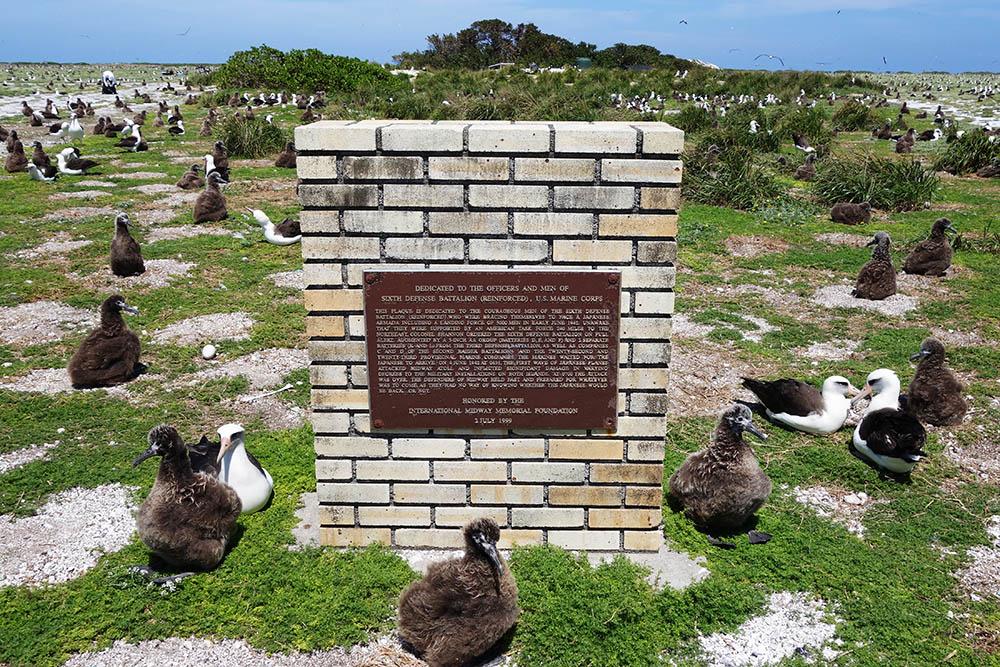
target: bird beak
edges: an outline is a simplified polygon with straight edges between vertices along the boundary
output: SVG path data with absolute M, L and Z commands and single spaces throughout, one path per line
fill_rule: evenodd
M 496 548 L 495 544 L 487 542 L 481 545 L 484 552 L 491 562 L 498 575 L 503 574 L 503 566 Z
M 147 450 L 133 460 L 132 465 L 133 467 L 137 467 L 140 463 L 149 458 L 156 455 L 156 453 L 152 445 Z
M 866 247 L 875 245 L 877 242 L 873 237 L 867 244 L 866 242 Z
M 138 308 L 124 303 L 121 303 L 120 307 L 121 309 L 134 315 L 138 315 L 140 312 Z
M 953 227 L 953 226 L 949 224 L 950 225 L 946 225 L 945 229 L 949 230 L 953 232 L 958 233 L 958 230 Z
M 221 442 L 219 453 L 217 457 L 217 463 L 221 461 L 232 445 L 232 441 L 230 437 L 222 437 Z
M 851 404 L 853 406 L 867 396 L 871 394 L 872 388 L 867 382 L 864 387 L 860 393 L 852 399 Z
M 744 428 L 744 430 L 749 432 L 758 437 L 762 441 L 766 442 L 768 436 L 757 428 L 753 423 L 747 423 Z
M 848 389 L 848 393 L 855 396 L 859 394 L 861 390 L 855 387 L 851 384 L 849 384 Z
M 931 352 L 930 351 L 921 349 L 919 352 L 913 355 L 909 359 L 912 361 L 925 357 L 930 356 Z

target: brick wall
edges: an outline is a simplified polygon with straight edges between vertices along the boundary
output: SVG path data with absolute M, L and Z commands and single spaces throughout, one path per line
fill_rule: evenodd
M 321 543 L 340 546 L 378 541 L 402 547 L 461 547 L 460 527 L 473 517 L 491 515 L 502 527 L 501 547 L 546 542 L 572 549 L 642 551 L 659 549 L 665 422 L 679 194 L 683 132 L 662 123 L 550 123 L 386 121 L 325 121 L 296 128 L 305 278 Z M 622 277 L 617 431 L 515 431 L 433 430 L 373 432 L 369 418 L 363 308 L 363 270 L 388 267 L 400 269 L 620 269 Z

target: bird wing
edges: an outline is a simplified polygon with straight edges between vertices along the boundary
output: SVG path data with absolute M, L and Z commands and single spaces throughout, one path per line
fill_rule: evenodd
M 822 394 L 813 386 L 805 382 L 794 379 L 781 379 L 769 382 L 744 378 L 743 384 L 755 394 L 768 409 L 775 413 L 785 413 L 803 417 L 813 413 L 821 413 L 824 409 Z
M 864 417 L 859 429 L 859 435 L 873 453 L 883 456 L 902 458 L 909 456 L 926 456 L 922 449 L 926 440 L 926 431 L 918 420 L 900 410 L 892 408 L 884 408 L 870 413 Z
M 894 277 L 895 271 L 893 266 L 887 262 L 875 260 L 871 260 L 862 267 L 858 277 L 858 283 L 881 284 L 891 273 Z
M 777 58 L 782 65 L 783 66 L 785 66 L 783 59 L 777 56 L 774 56 L 774 58 Z
M 758 60 L 761 57 L 771 57 L 767 55 L 769 54 L 762 54 L 764 53 L 760 54 L 754 58 L 754 61 Z
M 202 472 L 216 478 L 220 472 L 216 462 L 221 445 L 221 442 L 214 442 L 210 441 L 203 435 L 200 441 L 194 444 L 186 444 L 192 468 L 196 472 Z

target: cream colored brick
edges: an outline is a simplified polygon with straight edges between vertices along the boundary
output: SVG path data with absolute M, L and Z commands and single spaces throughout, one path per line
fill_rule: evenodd
M 566 483 L 583 482 L 586 476 L 586 464 L 580 463 L 525 463 L 513 462 L 512 467 L 511 480 L 522 483 L 531 482 L 540 483 L 551 482 L 556 483 L 561 482 Z
M 434 484 L 430 483 L 410 484 L 397 483 L 393 485 L 394 502 L 400 504 L 423 504 L 428 505 L 451 504 L 466 504 L 466 486 L 461 484 L 455 485 Z
M 337 172 L 336 157 L 323 155 L 299 155 L 296 159 L 297 177 L 300 179 L 337 179 Z
M 389 484 L 333 483 L 317 483 L 317 495 L 320 503 L 346 504 L 371 503 L 378 503 L 387 504 L 389 500 Z
M 559 209 L 585 209 L 589 210 L 624 209 L 628 210 L 632 209 L 634 201 L 634 188 L 621 186 L 567 186 L 557 185 L 554 189 L 554 208 Z
M 480 208 L 520 209 L 524 208 L 545 209 L 548 205 L 548 187 L 543 185 L 491 185 L 469 184 L 469 206 Z
M 383 203 L 385 207 L 428 208 L 459 208 L 463 207 L 464 194 L 462 185 L 393 184 L 384 184 L 383 189 Z
M 506 236 L 508 231 L 508 218 L 506 212 L 431 212 L 429 218 L 429 232 L 433 235 L 442 235 L 449 234 Z
M 431 180 L 507 181 L 509 177 L 509 160 L 505 157 L 430 157 L 428 175 Z
M 469 242 L 469 259 L 475 261 L 516 262 L 538 262 L 547 259 L 549 250 L 549 242 L 544 240 L 472 239 Z
M 627 416 L 618 418 L 618 428 L 616 434 L 620 437 L 653 437 L 660 438 L 664 437 L 666 428 L 666 421 L 665 417 L 657 416 Z
M 593 225 L 593 217 L 590 213 L 514 212 L 514 234 L 519 235 L 572 236 L 591 236 Z
M 364 362 L 366 357 L 365 341 L 337 341 L 313 340 L 308 342 L 309 358 L 314 361 L 343 362 Z
M 342 264 L 338 263 L 318 262 L 308 262 L 303 265 L 303 281 L 306 286 L 338 286 L 343 284 L 342 273 Z
M 340 231 L 339 222 L 339 211 L 326 211 L 304 210 L 299 212 L 300 227 L 301 231 L 305 233 L 323 232 L 328 233 L 336 233 Z
M 368 386 L 368 370 L 365 364 L 350 365 L 350 376 L 352 385 L 362 387 Z
M 313 386 L 323 386 L 342 387 L 347 386 L 347 367 L 342 365 L 312 364 L 310 367 L 310 381 Z
M 652 528 L 657 526 L 662 522 L 661 509 L 590 509 L 589 514 L 589 528 Z
M 315 451 L 318 456 L 351 458 L 362 457 L 388 457 L 388 441 L 384 439 L 352 436 L 343 437 L 331 436 L 316 436 L 314 440 Z
M 575 508 L 512 508 L 511 513 L 511 523 L 514 528 L 532 528 L 536 527 L 549 528 L 572 528 L 584 526 L 584 510 Z
M 358 508 L 359 523 L 363 526 L 430 526 L 430 508 L 426 507 L 397 506 L 381 507 L 373 507 L 363 506 Z
M 365 546 L 377 542 L 388 545 L 391 543 L 391 529 L 357 528 L 340 528 L 320 527 L 320 545 L 334 547 Z
M 622 159 L 602 159 L 601 164 L 601 181 L 616 182 L 659 183 L 680 183 L 682 175 L 682 163 L 678 160 Z
M 640 201 L 640 209 L 647 210 L 666 210 L 675 211 L 679 208 L 680 202 L 680 189 L 667 187 L 643 187 L 641 190 Z
M 684 147 L 684 132 L 665 123 L 655 122 L 644 122 L 634 124 L 643 134 L 643 154 L 680 154 Z
M 621 317 L 620 322 L 620 338 L 625 339 L 666 339 L 670 337 L 672 329 L 672 322 L 670 318 L 658 317 Z
M 662 439 L 653 441 L 639 441 L 635 440 L 627 442 L 627 459 L 630 461 L 654 461 L 662 463 L 664 458 L 665 450 L 665 444 Z
M 634 414 L 644 414 L 661 415 L 666 414 L 669 403 L 669 396 L 665 393 L 642 393 L 636 392 L 631 395 L 631 412 Z
M 626 263 L 631 261 L 632 253 L 632 245 L 631 241 L 589 240 L 553 240 L 553 261 L 557 263 L 563 262 L 586 263 Z
M 364 285 L 364 273 L 371 271 L 381 271 L 389 269 L 399 271 L 411 271 L 424 269 L 424 263 L 395 263 L 389 264 L 367 263 L 352 263 L 347 265 L 347 276 L 348 284 L 353 287 Z
M 599 216 L 598 237 L 676 237 L 678 226 L 677 214 L 609 214 L 605 213 Z
M 321 408 L 351 409 L 355 410 L 368 408 L 368 391 L 360 389 L 313 389 L 311 395 L 311 401 L 314 406 Z
M 351 461 L 340 459 L 317 459 L 315 463 L 316 480 L 350 480 L 353 474 Z
M 507 481 L 507 464 L 503 462 L 459 461 L 434 461 L 434 477 L 436 481 Z
M 551 439 L 549 446 L 549 459 L 600 460 L 622 460 L 624 451 L 624 441 L 620 440 L 600 439 Z
M 485 439 L 481 440 L 473 439 L 471 443 L 471 459 L 540 459 L 544 457 L 544 439 Z
M 643 267 L 627 266 L 622 268 L 622 288 L 627 289 L 662 289 L 674 287 L 676 270 L 673 266 L 647 266 Z
M 669 371 L 666 369 L 650 368 L 619 368 L 619 389 L 666 389 L 668 384 L 669 376 Z
M 627 506 L 634 506 L 653 507 L 660 508 L 663 501 L 663 492 L 662 487 L 627 487 L 625 497 Z
M 387 257 L 399 259 L 421 259 L 433 261 L 460 259 L 464 258 L 464 241 L 459 238 L 424 238 L 391 238 L 386 240 L 385 248 Z
M 463 148 L 463 125 L 448 125 L 424 123 L 418 124 L 393 124 L 382 129 L 382 149 L 386 151 L 431 152 L 461 152 Z
M 504 508 L 478 507 L 443 507 L 435 509 L 435 525 L 440 526 L 463 526 L 469 522 L 482 517 L 488 517 L 494 519 L 501 528 L 507 526 L 507 510 Z
M 553 158 L 522 158 L 515 158 L 515 181 L 552 181 L 593 182 L 595 174 L 595 159 Z
M 549 486 L 549 505 L 567 505 L 588 507 L 593 506 L 621 506 L 622 492 L 621 487 L 558 486 Z
M 326 290 L 322 289 L 305 290 L 304 304 L 307 311 L 325 311 L 329 312 L 344 311 L 363 311 L 363 290 L 341 289 Z
M 408 458 L 430 459 L 463 458 L 465 454 L 465 440 L 457 439 L 433 438 L 393 438 L 391 448 L 393 458 Z
M 435 549 L 460 549 L 464 547 L 464 538 L 461 530 L 427 529 L 400 528 L 395 531 L 395 542 L 398 547 Z
M 313 411 L 311 419 L 314 433 L 347 433 L 350 428 L 350 418 L 348 413 L 344 412 L 323 412 Z
M 468 147 L 470 152 L 477 153 L 546 153 L 549 149 L 549 127 L 544 124 L 486 124 L 477 123 L 470 125 L 468 133 Z
M 380 211 L 350 210 L 343 213 L 343 227 L 345 231 L 353 233 L 418 234 L 423 232 L 423 213 L 419 211 L 384 210 Z
M 654 263 L 658 264 L 675 262 L 677 257 L 677 246 L 676 242 L 670 241 L 639 241 L 638 245 L 637 260 L 641 263 Z
M 624 533 L 624 548 L 628 551 L 658 551 L 663 546 L 664 541 L 662 530 L 631 531 L 625 530 Z
M 365 337 L 365 320 L 364 315 L 350 315 L 347 317 L 348 325 L 348 330 L 351 337 Z
M 544 488 L 539 485 L 487 485 L 471 484 L 470 489 L 470 498 L 472 503 L 476 505 L 484 504 L 491 505 L 542 505 L 544 500 Z
M 638 292 L 635 296 L 635 312 L 638 314 L 668 315 L 674 313 L 674 300 L 675 296 L 673 292 Z
M 619 123 L 584 123 L 574 124 L 567 123 L 556 125 L 555 148 L 556 153 L 592 153 L 596 154 L 613 153 L 622 154 L 635 153 L 637 144 L 637 132 L 626 125 Z
M 430 434 L 430 429 L 415 429 L 411 428 L 403 429 L 394 429 L 378 428 L 373 430 L 369 412 L 356 412 L 353 417 L 356 432 L 363 434 L 372 434 L 380 437 L 384 437 L 395 434 L 411 436 L 421 434 Z M 369 407 L 366 404 L 365 408 Z
M 327 316 L 311 315 L 306 318 L 306 335 L 310 337 L 330 337 L 335 338 L 345 336 L 344 320 L 343 316 L 335 315 Z
M 344 177 L 348 180 L 374 180 L 378 181 L 395 180 L 421 180 L 423 176 L 423 166 L 421 157 L 405 156 L 345 156 L 343 160 Z
M 511 549 L 516 546 L 528 546 L 539 545 L 543 543 L 543 531 L 539 530 L 523 529 L 516 530 L 510 529 L 503 529 L 497 545 L 501 549 Z
M 318 520 L 321 525 L 350 526 L 355 525 L 354 510 L 353 506 L 340 506 L 320 505 L 318 511 Z
M 356 475 L 358 480 L 429 480 L 429 465 L 427 461 L 384 461 L 365 460 L 356 462 Z
M 294 139 L 297 150 L 302 151 L 372 151 L 376 150 L 375 133 L 376 124 L 359 124 L 355 121 L 340 121 L 321 121 L 296 127 L 294 133 Z
M 548 543 L 570 550 L 613 551 L 619 551 L 621 535 L 619 531 L 603 531 L 585 530 L 577 531 L 549 530 L 548 535 Z
M 375 259 L 379 258 L 380 247 L 379 238 L 341 237 L 310 237 L 306 236 L 301 240 L 303 259 Z
M 635 364 L 656 364 L 665 366 L 668 365 L 671 357 L 671 343 L 664 341 L 662 342 L 636 342 L 632 344 L 632 362 Z
M 596 463 L 591 465 L 590 483 L 656 484 L 662 483 L 663 465 L 642 464 L 626 463 L 628 464 Z
M 333 208 L 373 208 L 378 206 L 378 191 L 376 185 L 372 184 L 361 185 L 357 184 L 310 184 L 304 183 L 298 186 L 298 200 L 302 206 Z

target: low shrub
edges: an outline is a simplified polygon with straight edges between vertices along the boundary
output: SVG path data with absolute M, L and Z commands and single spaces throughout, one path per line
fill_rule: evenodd
M 980 129 L 965 132 L 961 137 L 956 137 L 947 147 L 946 151 L 934 163 L 934 169 L 946 171 L 950 173 L 959 175 L 974 172 L 983 167 L 1000 160 L 1000 140 L 996 139 L 994 135 L 988 135 Z
M 794 106 L 783 115 L 778 123 L 778 130 L 783 140 L 791 140 L 793 133 L 802 134 L 819 153 L 826 154 L 834 136 L 827 125 L 825 115 L 821 107 Z
M 261 119 L 249 119 L 241 115 L 224 117 L 214 131 L 216 139 L 224 143 L 230 155 L 234 157 L 254 158 L 277 153 L 284 148 L 286 138 L 283 132 L 277 127 Z
M 845 131 L 869 130 L 879 123 L 879 118 L 871 107 L 856 99 L 851 98 L 838 107 L 834 113 L 832 119 L 833 125 Z
M 824 161 L 813 184 L 813 191 L 820 201 L 829 205 L 844 202 L 870 202 L 873 207 L 893 211 L 903 211 L 915 209 L 932 200 L 940 184 L 940 180 L 933 172 L 926 169 L 918 160 L 900 159 L 878 156 L 866 151 L 846 155 L 830 157 Z
M 683 191 L 685 199 L 704 204 L 728 206 L 736 209 L 751 210 L 757 202 L 778 197 L 783 191 L 783 187 L 756 162 L 756 155 L 753 151 L 738 147 L 714 148 L 704 142 L 685 161 L 685 185 Z
M 690 104 L 683 107 L 678 114 L 671 116 L 669 120 L 671 124 L 683 130 L 687 133 L 693 133 L 702 131 L 712 127 L 715 119 L 707 110 L 702 107 Z

